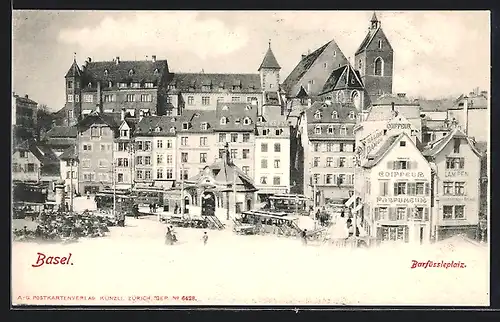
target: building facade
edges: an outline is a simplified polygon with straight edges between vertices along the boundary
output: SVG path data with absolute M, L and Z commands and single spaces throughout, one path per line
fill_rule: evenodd
M 37 123 L 37 117 L 38 103 L 30 99 L 28 95 L 22 97 L 13 92 L 11 104 L 12 104 L 12 124 L 13 134 L 22 141 L 31 138 L 35 138 L 38 133 L 36 133 Z
M 134 171 L 135 149 L 133 137 L 138 119 L 132 118 L 125 118 L 125 110 L 123 110 L 121 114 L 121 123 L 118 129 L 118 133 L 113 147 L 115 184 L 116 189 L 131 189 L 134 184 Z
M 52 183 L 59 178 L 60 174 L 59 161 L 57 157 L 51 149 L 42 143 L 38 142 L 33 139 L 28 139 L 17 144 L 13 147 L 12 154 L 12 181 L 32 182 L 41 183 L 39 182 Z
M 476 238 L 479 221 L 480 206 L 481 166 L 482 155 L 475 147 L 471 139 L 456 127 L 450 131 L 448 135 L 434 142 L 423 152 L 434 168 L 433 185 L 433 226 L 437 228 L 434 234 L 434 239 L 443 239 L 455 234 L 464 233 L 472 238 Z
M 464 134 L 472 138 L 477 142 L 488 142 L 490 135 L 490 112 L 488 106 L 488 100 L 489 96 L 487 91 L 480 91 L 477 88 L 475 91 L 471 92 L 467 95 L 463 95 L 458 98 L 453 106 L 448 109 L 448 119 L 450 122 L 456 121 L 458 125 L 462 130 Z
M 71 193 L 75 194 L 79 192 L 78 167 L 79 169 L 78 162 L 77 147 L 76 144 L 70 147 L 59 156 L 60 164 L 60 168 L 61 180 L 63 180 L 65 185 L 65 191 L 67 194 Z

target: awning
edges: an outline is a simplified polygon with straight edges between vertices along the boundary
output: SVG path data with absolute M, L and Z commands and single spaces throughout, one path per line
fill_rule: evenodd
M 354 202 L 356 197 L 355 196 L 354 194 L 353 196 L 351 196 L 345 204 L 348 208 L 353 202 Z
M 357 205 L 354 209 L 353 212 L 357 212 L 363 208 L 363 204 L 361 204 Z

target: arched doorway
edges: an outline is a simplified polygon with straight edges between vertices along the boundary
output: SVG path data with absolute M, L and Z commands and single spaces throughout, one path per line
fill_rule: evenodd
M 189 214 L 190 197 L 189 196 L 185 196 L 184 199 L 184 214 Z
M 202 195 L 201 198 L 202 216 L 214 216 L 215 214 L 215 204 L 216 198 L 215 200 L 215 195 L 213 192 L 209 192 L 205 191 Z

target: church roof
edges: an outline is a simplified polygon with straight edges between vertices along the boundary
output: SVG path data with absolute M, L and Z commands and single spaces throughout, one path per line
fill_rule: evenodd
M 166 60 L 160 60 L 154 61 L 150 60 L 136 61 L 118 61 L 109 61 L 87 62 L 84 69 L 83 73 L 85 77 L 85 82 L 89 82 L 98 81 L 106 83 L 110 82 L 114 83 L 125 82 L 159 82 L 162 78 L 163 74 L 168 73 L 168 65 Z
M 355 89 L 364 89 L 364 88 L 359 71 L 353 69 L 351 65 L 347 64 L 333 71 L 327 80 L 323 87 L 322 94 L 330 92 L 335 90 L 348 89 L 346 88 Z
M 277 60 L 274 55 L 272 51 L 270 44 L 269 47 L 259 68 L 259 71 L 264 68 L 271 69 L 281 69 L 280 65 L 278 64 Z

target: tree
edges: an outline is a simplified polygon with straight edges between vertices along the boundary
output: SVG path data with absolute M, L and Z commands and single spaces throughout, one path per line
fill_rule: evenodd
M 39 137 L 44 133 L 48 131 L 52 128 L 55 117 L 54 113 L 50 112 L 46 104 L 40 104 L 38 105 L 37 114 L 37 120 L 36 133 Z

